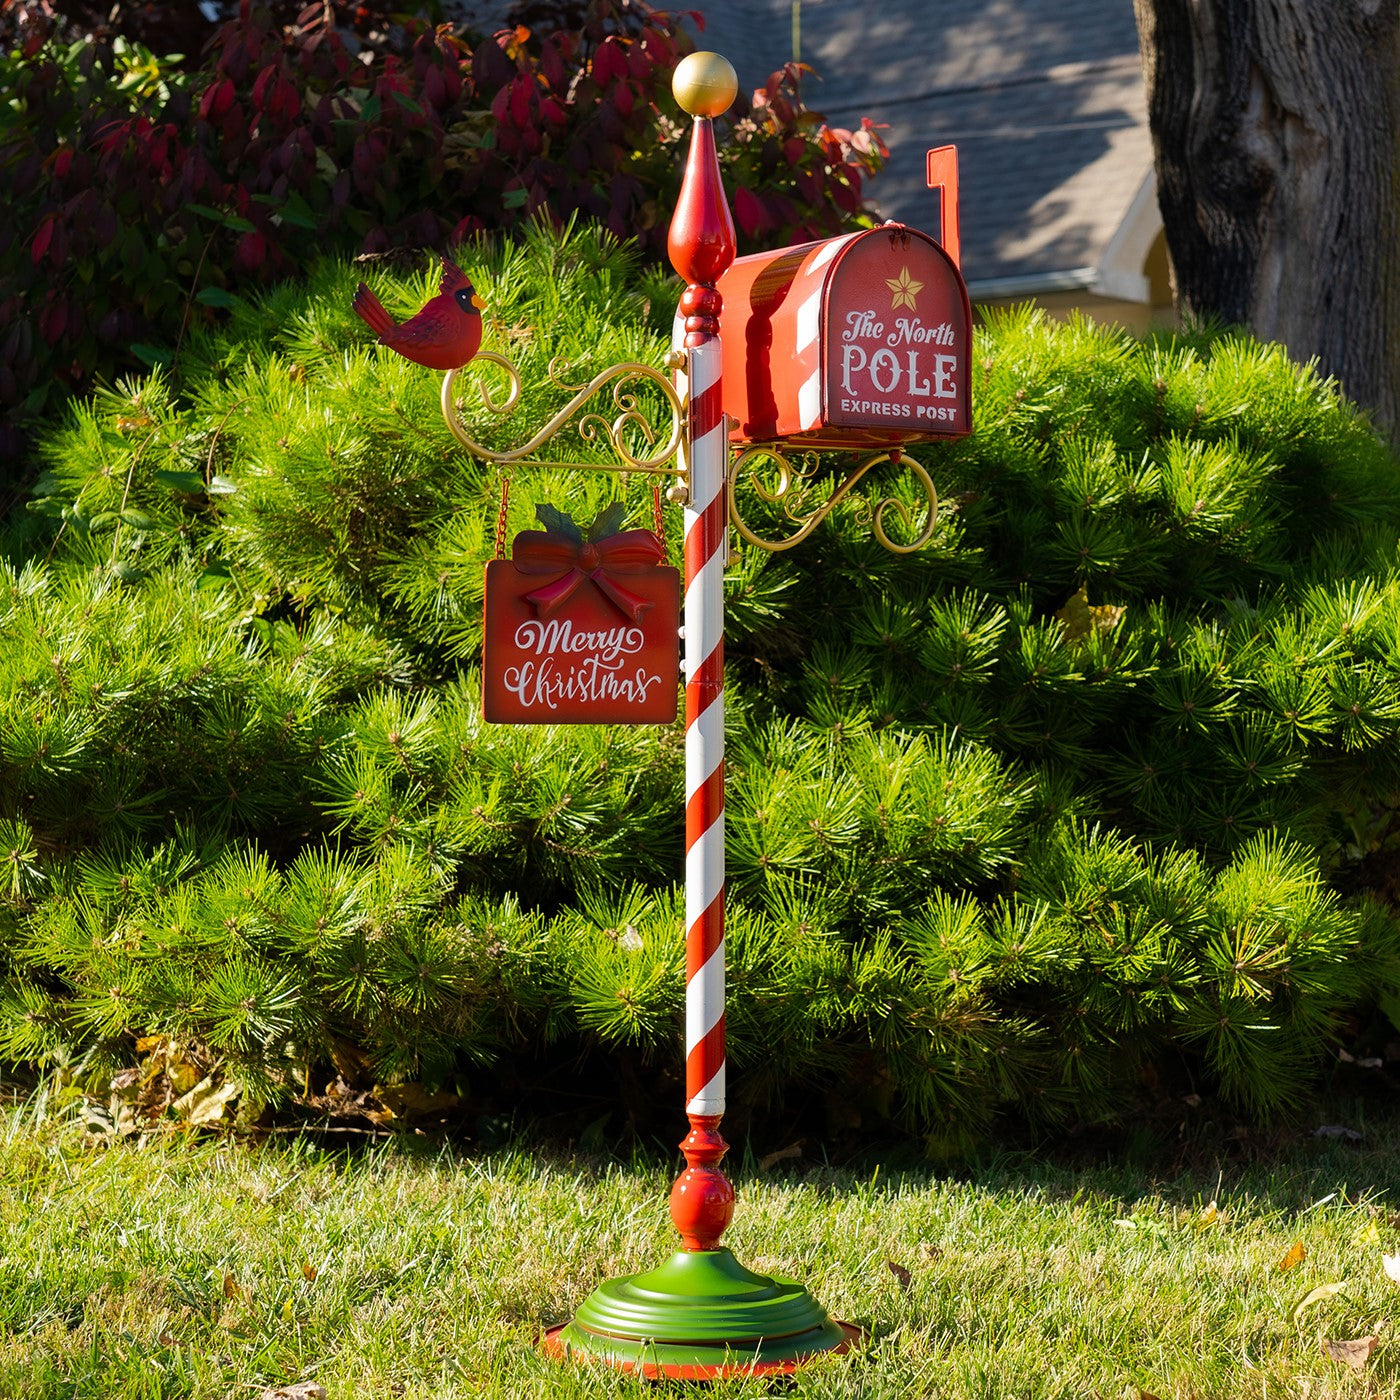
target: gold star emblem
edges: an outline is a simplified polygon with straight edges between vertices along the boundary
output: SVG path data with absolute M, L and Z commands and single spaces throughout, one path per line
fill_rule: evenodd
M 897 278 L 886 279 L 886 283 L 892 293 L 892 309 L 903 307 L 916 310 L 916 296 L 922 289 L 924 284 L 912 278 L 906 265 Z

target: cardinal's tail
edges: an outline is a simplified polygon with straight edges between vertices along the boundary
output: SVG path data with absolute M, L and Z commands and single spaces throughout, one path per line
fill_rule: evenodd
M 365 283 L 360 283 L 353 297 L 352 306 L 355 311 L 377 335 L 383 338 L 395 330 L 395 323 L 372 290 Z

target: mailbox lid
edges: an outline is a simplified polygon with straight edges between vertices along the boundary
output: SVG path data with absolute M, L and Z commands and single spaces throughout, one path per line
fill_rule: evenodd
M 885 449 L 929 438 L 960 436 L 970 431 L 970 305 L 957 266 L 931 237 L 901 225 L 888 224 L 873 230 L 738 259 L 717 284 L 725 302 L 721 318 L 731 347 L 742 330 L 743 360 L 738 366 L 730 356 L 724 373 L 723 406 L 738 424 L 732 438 L 739 443 L 784 440 L 803 447 Z
M 800 431 L 799 397 L 806 386 L 808 417 L 818 416 L 821 363 L 818 328 L 825 273 L 841 249 L 855 234 L 738 258 L 716 284 L 724 301 L 720 319 L 728 348 L 722 386 L 723 408 L 737 425 L 731 436 L 738 443 L 768 441 Z M 742 344 L 742 357 L 733 353 L 736 340 Z

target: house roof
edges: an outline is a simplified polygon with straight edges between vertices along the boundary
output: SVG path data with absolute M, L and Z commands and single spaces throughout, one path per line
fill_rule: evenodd
M 815 71 L 804 80 L 804 98 L 835 127 L 854 127 L 864 115 L 881 124 L 891 159 L 866 192 L 881 215 L 937 233 L 939 197 L 925 185 L 925 154 L 932 146 L 958 145 L 963 272 L 974 294 L 984 297 L 1027 295 L 1054 290 L 1095 289 L 1146 301 L 1141 253 L 1159 225 L 1137 36 L 1131 0 L 878 0 L 878 4 L 823 0 L 656 0 L 664 8 L 699 10 L 704 29 L 689 21 L 700 47 L 719 51 L 735 65 L 742 87 L 751 91 L 792 56 L 794 8 L 798 11 L 800 55 Z M 509 0 L 458 0 L 458 8 L 489 28 L 509 11 Z
M 934 145 L 958 145 L 963 271 L 974 291 L 994 295 L 999 284 L 1011 294 L 1094 285 L 1103 259 L 1151 177 L 1152 155 L 1135 23 L 1129 0 L 892 0 L 868 7 L 843 0 L 799 0 L 800 54 L 816 71 L 804 83 L 804 98 L 835 127 L 851 127 L 864 115 L 882 124 L 892 158 L 867 190 L 882 216 L 937 232 L 938 197 L 925 183 L 925 152 Z M 791 56 L 793 0 L 693 0 L 706 19 L 700 43 L 730 57 L 745 88 L 755 87 Z

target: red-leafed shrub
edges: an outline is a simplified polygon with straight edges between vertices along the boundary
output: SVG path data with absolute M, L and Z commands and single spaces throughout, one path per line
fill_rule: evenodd
M 443 246 L 474 231 L 507 229 L 524 217 L 594 218 L 659 259 L 681 172 L 686 125 L 669 92 L 673 66 L 692 45 L 678 18 L 635 0 L 535 5 L 526 24 L 483 38 L 402 16 L 384 29 L 377 7 L 322 3 L 275 8 L 243 0 L 235 17 L 213 29 L 201 60 L 161 60 L 123 34 L 67 43 L 48 0 L 7 1 L 4 14 L 25 40 L 0 61 L 0 179 L 12 192 L 0 231 L 0 406 L 12 437 L 0 443 L 0 459 L 15 459 L 14 422 L 52 406 L 54 389 L 77 388 L 136 361 L 174 360 L 192 319 L 212 316 L 241 291 L 288 276 L 319 252 Z M 743 246 L 768 246 L 836 232 L 863 209 L 862 179 L 880 167 L 884 150 L 868 121 L 857 133 L 832 131 L 803 107 L 791 66 L 737 108 L 721 146 Z

